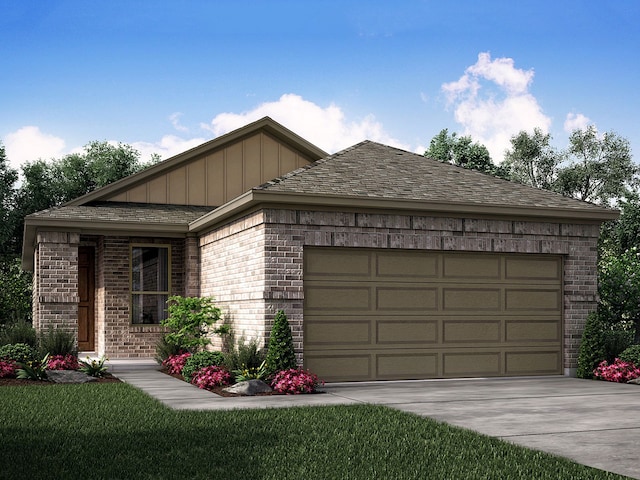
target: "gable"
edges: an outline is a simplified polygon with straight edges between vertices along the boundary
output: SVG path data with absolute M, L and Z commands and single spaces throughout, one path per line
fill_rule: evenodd
M 312 159 L 264 132 L 259 132 L 218 150 L 202 153 L 194 158 L 160 174 L 102 199 L 107 201 L 165 204 L 209 206 L 215 207 L 223 204 L 252 188 L 310 163 Z

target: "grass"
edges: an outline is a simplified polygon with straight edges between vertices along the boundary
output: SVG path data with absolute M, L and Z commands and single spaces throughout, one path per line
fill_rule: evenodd
M 7 387 L 0 389 L 0 479 L 43 478 L 87 479 L 120 478 L 171 479 L 193 478 L 230 479 L 511 479 L 614 479 L 622 477 L 461 429 L 384 407 L 367 405 L 208 412 L 179 412 L 171 410 L 128 384 L 59 385 L 46 387 Z

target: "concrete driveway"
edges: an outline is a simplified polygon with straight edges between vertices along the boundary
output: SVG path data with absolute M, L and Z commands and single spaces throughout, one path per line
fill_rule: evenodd
M 411 382 L 380 382 L 364 384 L 332 384 L 325 387 L 326 392 L 350 401 L 383 405 L 431 418 L 515 443 L 572 459 L 579 463 L 640 479 L 640 386 L 583 380 L 565 377 L 528 377 L 526 378 L 421 381 Z

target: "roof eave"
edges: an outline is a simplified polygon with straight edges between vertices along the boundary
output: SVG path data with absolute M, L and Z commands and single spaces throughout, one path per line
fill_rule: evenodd
M 111 222 L 107 221 L 54 219 L 33 217 L 25 217 L 21 263 L 23 270 L 33 271 L 34 265 L 34 254 L 36 242 L 36 237 L 39 231 L 61 231 L 85 234 L 94 234 L 125 233 L 129 236 L 161 235 L 167 237 L 185 237 L 189 232 L 188 225 L 184 223 L 179 224 L 171 223 L 159 223 L 145 224 L 138 222 Z
M 584 209 L 540 207 L 516 207 L 509 205 L 481 205 L 477 204 L 391 199 L 354 196 L 321 195 L 284 192 L 271 192 L 254 189 L 244 194 L 190 223 L 189 230 L 193 232 L 200 232 L 224 221 L 252 207 L 262 204 L 280 205 L 287 204 L 296 206 L 319 207 L 338 207 L 354 209 L 398 210 L 460 215 L 465 214 L 490 216 L 564 220 L 569 221 L 602 222 L 619 218 L 619 211 L 605 208 L 594 208 Z

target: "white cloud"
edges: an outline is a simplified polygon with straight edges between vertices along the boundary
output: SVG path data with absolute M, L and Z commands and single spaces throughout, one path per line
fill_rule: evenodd
M 566 117 L 563 128 L 565 132 L 570 133 L 577 129 L 585 129 L 592 122 L 589 118 L 584 115 L 580 113 L 569 113 Z
M 24 126 L 13 132 L 7 134 L 3 140 L 7 158 L 11 166 L 15 169 L 20 170 L 21 165 L 27 162 L 42 159 L 48 160 L 52 158 L 60 158 L 65 152 L 65 141 L 61 138 L 43 132 L 36 126 Z
M 441 88 L 445 94 L 449 105 L 453 106 L 455 119 L 464 129 L 463 133 L 486 146 L 495 162 L 502 162 L 504 155 L 504 151 L 510 147 L 510 138 L 521 130 L 532 131 L 536 127 L 547 133 L 552 120 L 544 114 L 536 98 L 528 91 L 534 75 L 533 70 L 523 70 L 515 68 L 513 58 L 499 58 L 492 60 L 488 52 L 478 54 L 478 62 L 466 69 L 464 74 L 456 81 L 443 84 Z
M 341 108 L 332 103 L 326 107 L 322 107 L 295 94 L 284 94 L 277 101 L 264 103 L 247 112 L 241 113 L 221 113 L 214 117 L 210 124 L 201 124 L 202 128 L 211 132 L 216 136 L 222 135 L 265 116 L 269 116 L 302 137 L 326 151 L 332 153 L 367 139 L 395 146 L 399 148 L 409 149 L 408 145 L 402 143 L 388 134 L 372 114 L 358 121 L 347 121 Z
M 169 119 L 174 128 L 178 131 L 183 132 L 188 132 L 188 128 L 180 124 L 180 118 L 184 115 L 180 112 L 173 112 L 169 117 Z

